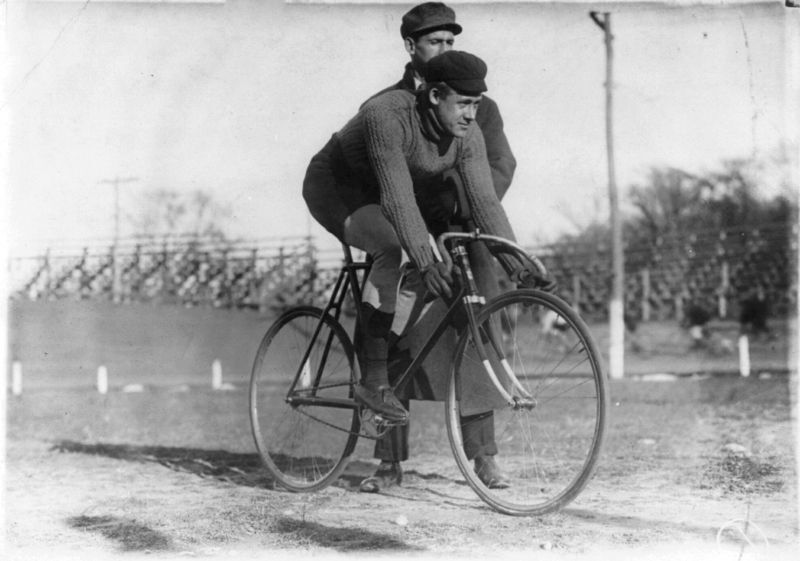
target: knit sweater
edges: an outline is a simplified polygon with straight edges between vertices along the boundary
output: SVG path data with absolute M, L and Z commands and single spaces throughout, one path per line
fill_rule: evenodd
M 416 96 L 407 91 L 395 90 L 369 100 L 362 108 L 335 136 L 347 167 L 359 177 L 362 189 L 379 189 L 382 210 L 394 227 L 402 245 L 415 265 L 424 270 L 436 261 L 429 241 L 427 228 L 415 200 L 414 186 L 453 168 L 461 177 L 476 225 L 486 233 L 513 239 L 513 233 L 505 213 L 494 191 L 482 133 L 476 125 L 471 126 L 463 139 L 449 136 L 443 132 L 424 96 Z
M 492 179 L 498 198 L 502 199 L 509 188 L 516 168 L 516 161 L 504 131 L 504 123 L 496 102 L 484 94 L 476 115 L 476 122 L 484 137 L 488 161 L 491 171 Z M 413 68 L 409 62 L 405 68 L 403 76 L 400 81 L 376 94 L 373 98 L 393 90 L 406 90 L 413 93 L 416 88 Z

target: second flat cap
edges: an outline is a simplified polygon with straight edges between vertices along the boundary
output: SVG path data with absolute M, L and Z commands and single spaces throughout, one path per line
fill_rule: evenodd
M 432 31 L 440 29 L 446 29 L 457 35 L 462 32 L 462 27 L 455 22 L 455 12 L 443 3 L 439 2 L 426 2 L 416 6 L 410 10 L 403 16 L 400 31 L 403 38 L 418 35 L 428 31 Z

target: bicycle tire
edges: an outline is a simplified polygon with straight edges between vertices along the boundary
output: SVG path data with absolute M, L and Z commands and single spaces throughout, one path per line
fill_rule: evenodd
M 481 342 L 495 371 L 504 377 L 498 356 L 486 334 L 488 329 L 499 335 L 509 363 L 523 386 L 533 397 L 532 408 L 493 407 L 493 418 L 497 448 L 497 462 L 512 484 L 506 489 L 491 489 L 484 484 L 474 470 L 464 451 L 461 415 L 474 413 L 460 398 L 460 377 L 467 368 L 481 368 L 470 332 L 463 333 L 456 348 L 446 402 L 446 421 L 449 441 L 458 465 L 467 482 L 481 499 L 499 512 L 514 515 L 542 515 L 559 509 L 574 499 L 585 487 L 596 468 L 605 432 L 608 401 L 607 379 L 602 367 L 601 355 L 585 323 L 568 304 L 556 296 L 534 289 L 521 289 L 498 296 L 483 307 L 476 319 L 482 333 Z M 544 333 L 541 325 L 544 316 L 556 319 L 557 334 Z M 482 399 L 494 397 L 499 401 L 500 392 L 492 386 L 489 390 L 496 396 L 483 395 Z
M 258 349 L 251 374 L 249 398 L 251 427 L 257 450 L 263 463 L 279 486 L 294 492 L 307 492 L 321 489 L 333 483 L 344 469 L 356 445 L 360 423 L 357 409 L 329 407 L 311 404 L 292 405 L 286 399 L 297 377 L 296 395 L 346 399 L 352 399 L 354 383 L 358 374 L 352 343 L 343 327 L 333 318 L 318 308 L 310 306 L 297 306 L 281 314 L 264 335 Z M 321 318 L 322 327 L 311 348 L 312 338 Z M 301 361 L 310 347 L 311 351 L 304 366 Z

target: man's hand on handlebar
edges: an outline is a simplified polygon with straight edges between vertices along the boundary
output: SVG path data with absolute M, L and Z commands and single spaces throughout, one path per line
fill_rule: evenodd
M 445 263 L 437 262 L 421 271 L 422 277 L 428 290 L 439 297 L 452 298 L 452 292 L 453 278 L 451 274 L 450 269 Z
M 530 269 L 523 266 L 511 273 L 511 280 L 520 288 L 533 288 L 541 290 L 545 292 L 554 292 L 557 287 L 557 282 L 551 277 L 544 277 L 540 276 Z

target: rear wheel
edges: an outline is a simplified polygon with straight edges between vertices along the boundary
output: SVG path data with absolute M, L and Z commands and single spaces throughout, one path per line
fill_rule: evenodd
M 357 375 L 352 344 L 343 327 L 319 308 L 302 306 L 290 309 L 281 315 L 268 330 L 260 344 L 252 370 L 250 385 L 250 419 L 256 446 L 263 462 L 280 486 L 293 491 L 313 491 L 327 486 L 339 477 L 355 447 L 359 426 L 358 410 L 352 399 L 352 388 Z M 314 336 L 321 321 L 321 330 Z
M 525 515 L 540 515 L 560 508 L 575 498 L 588 482 L 597 463 L 606 424 L 607 385 L 598 350 L 584 322 L 562 299 L 537 290 L 518 290 L 499 296 L 483 307 L 477 319 L 481 334 L 481 344 L 499 380 L 506 379 L 502 358 L 518 378 L 523 391 L 508 384 L 503 385 L 512 396 L 523 397 L 526 391 L 530 398 L 523 398 L 517 407 L 502 404 L 499 391 L 485 382 L 488 378 L 471 334 L 465 332 L 457 348 L 446 403 L 446 421 L 452 449 L 460 468 L 468 483 L 483 500 L 497 510 L 508 514 Z M 512 482 L 508 489 L 490 489 L 478 477 L 464 451 L 461 417 L 485 412 L 487 408 L 492 409 L 498 464 Z M 467 395 L 473 385 L 469 380 L 474 374 L 484 381 L 480 391 Z

